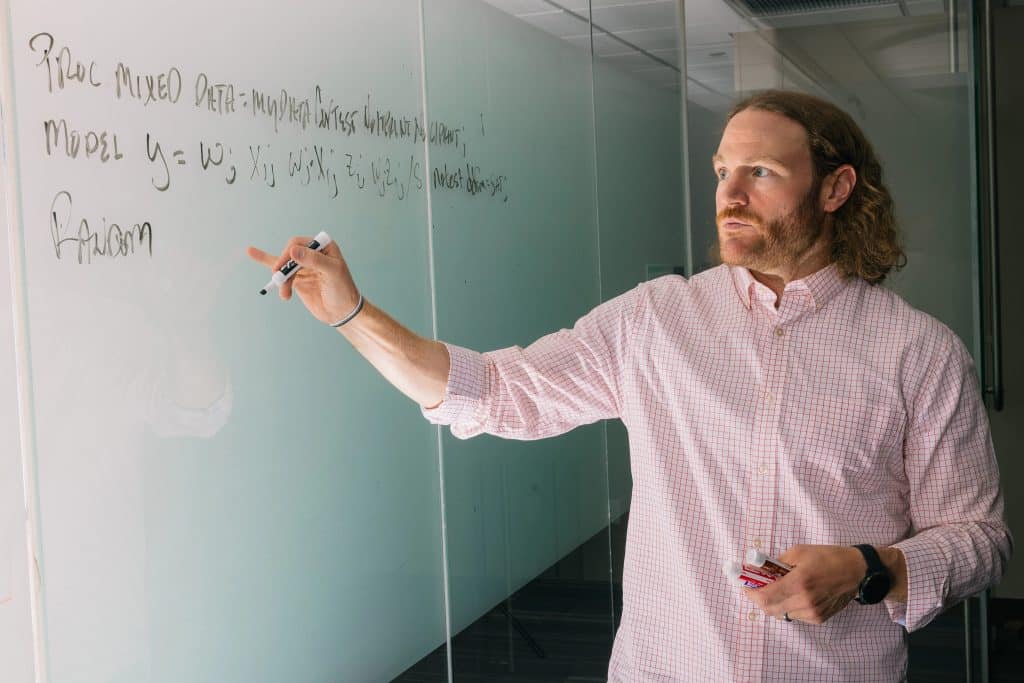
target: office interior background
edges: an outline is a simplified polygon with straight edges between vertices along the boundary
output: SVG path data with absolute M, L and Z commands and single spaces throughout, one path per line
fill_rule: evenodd
M 1024 210 L 1013 167 L 1024 147 L 1024 89 L 1015 71 L 1024 64 L 1024 2 L 1015 0 L 455 0 L 307 3 L 258 9 L 252 35 L 203 28 L 204 4 L 186 1 L 167 11 L 159 36 L 140 31 L 154 11 L 115 1 L 84 20 L 55 11 L 56 3 L 5 2 L 3 230 L 0 337 L 0 680 L 11 683 L 214 681 L 603 681 L 621 604 L 621 569 L 630 504 L 629 456 L 621 423 L 589 425 L 557 439 L 522 444 L 483 436 L 463 442 L 431 426 L 348 349 L 295 309 L 251 300 L 263 273 L 236 258 L 245 242 L 275 250 L 291 233 L 330 227 L 367 296 L 418 332 L 479 350 L 526 344 L 648 278 L 697 272 L 713 265 L 714 178 L 710 164 L 729 108 L 741 95 L 764 88 L 795 89 L 828 98 L 853 115 L 880 154 L 904 234 L 909 265 L 885 284 L 956 330 L 975 358 L 990 414 L 1011 529 L 1024 534 L 1021 398 L 1024 284 L 1012 258 L 1024 249 L 1015 220 Z M 235 69 L 238 95 L 284 87 L 347 99 L 355 116 L 331 124 L 350 149 L 318 193 L 286 183 L 283 159 L 273 186 L 263 163 L 282 145 L 302 149 L 308 132 L 285 117 L 249 118 L 228 133 L 206 92 L 186 114 L 109 113 L 93 94 L 47 81 L 27 38 L 43 31 L 74 45 L 72 54 L 112 71 L 121 59 L 153 72 L 174 62 L 188 99 L 202 69 Z M 1016 556 L 1000 586 L 952 609 L 910 640 L 910 681 L 1024 681 L 1024 560 Z M 154 216 L 151 259 L 72 263 L 33 216 L 53 205 L 55 186 L 111 215 Z M 121 125 L 133 179 L 40 152 L 38 122 L 80 113 L 97 113 L 81 126 Z M 237 138 L 239 188 L 210 190 L 194 164 L 155 170 L 152 139 L 192 131 Z M 162 395 L 211 396 L 203 410 L 159 411 Z M 134 31 L 115 50 L 105 38 L 119 24 Z M 168 249 L 157 219 L 183 226 Z M 258 163 L 251 140 L 271 139 Z

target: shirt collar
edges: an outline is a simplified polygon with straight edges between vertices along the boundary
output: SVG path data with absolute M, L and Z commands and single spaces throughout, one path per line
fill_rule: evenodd
M 802 291 L 807 292 L 816 310 L 819 310 L 847 284 L 845 279 L 840 275 L 836 264 L 832 263 L 804 278 L 792 281 L 785 286 L 784 293 Z M 744 306 L 749 310 L 753 301 L 756 297 L 755 289 L 759 287 L 765 287 L 754 278 L 747 268 L 738 266 L 729 266 L 737 293 Z

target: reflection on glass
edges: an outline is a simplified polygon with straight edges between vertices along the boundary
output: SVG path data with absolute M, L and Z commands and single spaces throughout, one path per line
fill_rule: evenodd
M 438 337 L 480 350 L 527 344 L 546 333 L 569 326 L 586 311 L 656 273 L 671 272 L 686 264 L 682 217 L 677 16 L 674 2 L 616 3 L 556 2 L 545 0 L 447 1 L 424 4 L 427 97 L 430 120 L 480 120 L 481 127 L 468 129 L 466 151 L 431 145 L 431 166 L 501 174 L 503 191 L 497 198 L 460 191 L 458 182 L 431 185 L 437 278 Z M 628 456 L 621 424 L 584 426 L 556 439 L 521 444 L 482 436 L 465 442 L 444 438 L 445 495 L 455 680 L 493 676 L 604 677 L 610 653 L 618 588 L 608 585 L 621 580 L 621 556 L 629 498 Z M 402 680 L 426 680 L 439 670 L 439 652 L 405 673 Z
M 439 339 L 483 351 L 530 342 L 544 334 L 565 327 L 600 301 L 592 85 L 589 51 L 544 29 L 588 37 L 589 25 L 574 14 L 555 10 L 514 16 L 488 3 L 466 0 L 449 0 L 424 4 L 427 106 L 431 121 L 462 120 L 480 122 L 466 130 L 466 150 L 431 145 L 431 165 L 504 179 L 500 193 L 473 193 L 466 188 L 432 185 L 432 210 Z M 463 442 L 444 436 L 445 497 L 452 634 L 458 634 L 487 614 L 508 614 L 511 642 L 540 644 L 540 652 L 550 650 L 535 633 L 541 625 L 519 612 L 523 589 L 562 558 L 608 526 L 604 429 L 594 424 L 554 439 L 525 443 L 482 437 Z M 474 648 L 456 637 L 452 649 L 454 677 L 480 672 L 520 670 L 500 648 L 500 654 Z M 610 615 L 608 574 L 597 578 Z M 515 662 L 539 655 L 528 644 Z
M 976 346 L 973 305 L 976 298 L 972 272 L 975 244 L 971 190 L 972 185 L 970 64 L 965 6 L 948 15 L 946 4 L 938 1 L 808 3 L 686 0 L 688 104 L 694 248 L 698 263 L 708 266 L 714 238 L 714 182 L 710 161 L 726 112 L 738 95 L 766 88 L 797 89 L 835 101 L 855 118 L 881 156 L 906 242 L 909 266 L 888 283 L 912 304 L 937 316 L 953 328 L 973 350 Z

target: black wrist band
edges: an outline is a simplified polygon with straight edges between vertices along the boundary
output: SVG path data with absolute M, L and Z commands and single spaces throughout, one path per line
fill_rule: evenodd
M 354 309 L 346 316 L 334 323 L 328 324 L 332 327 L 337 328 L 342 326 L 349 322 L 360 313 L 364 305 L 364 298 L 361 294 Z

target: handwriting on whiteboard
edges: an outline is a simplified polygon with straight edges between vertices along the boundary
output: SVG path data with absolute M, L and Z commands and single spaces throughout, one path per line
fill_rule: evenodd
M 223 137 L 190 133 L 194 126 L 183 125 L 171 132 L 135 125 L 128 134 L 115 126 L 76 120 L 77 110 L 53 114 L 41 122 L 41 152 L 48 158 L 113 167 L 129 163 L 142 164 L 151 191 L 173 194 L 183 174 L 193 174 L 224 189 L 245 185 L 273 192 L 286 187 L 307 188 L 332 201 L 363 194 L 384 200 L 403 201 L 424 191 L 459 192 L 486 200 L 508 201 L 509 176 L 487 169 L 473 159 L 473 141 L 485 138 L 484 115 L 472 127 L 448 121 L 425 122 L 421 113 L 397 112 L 376 102 L 371 93 L 354 102 L 337 99 L 320 84 L 311 85 L 307 94 L 283 88 L 265 88 L 201 71 L 193 76 L 174 64 L 149 72 L 125 60 L 107 66 L 68 45 L 61 45 L 51 32 L 38 32 L 30 37 L 27 44 L 48 96 L 60 97 L 72 89 L 109 97 L 114 107 L 135 106 L 141 110 L 162 109 L 221 119 L 246 117 L 259 138 L 240 142 L 233 126 Z M 54 250 L 58 260 L 72 255 L 80 263 L 91 263 L 95 257 L 118 258 L 153 253 L 153 225 L 147 220 L 120 222 L 73 216 L 71 194 L 64 189 L 55 195 L 49 213 Z M 352 145 L 359 138 L 384 141 L 383 151 L 368 151 L 366 145 Z M 422 156 L 422 144 L 428 143 L 436 160 L 428 170 Z

